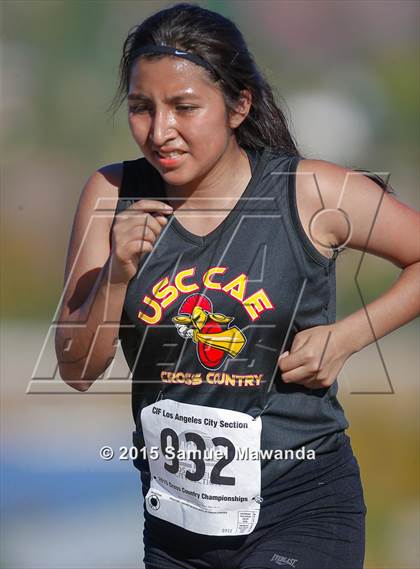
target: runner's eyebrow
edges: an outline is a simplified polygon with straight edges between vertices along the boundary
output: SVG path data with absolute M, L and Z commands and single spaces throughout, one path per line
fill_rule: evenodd
M 199 96 L 187 91 L 177 94 L 165 100 L 170 103 L 175 103 L 181 101 L 185 99 L 191 99 L 198 100 Z M 143 102 L 150 101 L 150 98 L 140 93 L 133 93 L 128 95 L 127 100 L 136 102 L 141 101 Z

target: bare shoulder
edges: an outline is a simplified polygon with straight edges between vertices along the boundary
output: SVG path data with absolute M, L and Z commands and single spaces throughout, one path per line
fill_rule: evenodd
M 385 258 L 401 268 L 419 259 L 419 243 L 416 237 L 419 225 L 419 213 L 405 204 L 364 173 L 334 163 L 321 160 L 309 160 L 303 159 L 298 164 L 296 180 L 296 195 L 299 212 L 308 231 L 323 243 L 336 244 L 363 251 Z M 315 217 L 317 210 L 323 211 Z
M 378 184 L 363 173 L 335 163 L 322 160 L 312 159 L 303 159 L 298 163 L 297 174 L 303 174 L 298 177 L 299 181 L 298 186 L 300 191 L 306 199 L 317 201 L 323 208 L 330 209 L 336 209 L 341 206 L 352 201 L 356 201 L 363 197 L 367 199 L 379 197 L 384 192 Z
M 79 201 L 76 213 L 76 224 L 82 217 L 82 221 L 85 216 L 90 217 L 93 212 L 98 209 L 112 211 L 116 206 L 118 201 L 119 191 L 121 186 L 123 173 L 123 163 L 111 163 L 103 166 L 94 171 L 89 177 L 85 183 L 80 195 Z
M 74 218 L 72 231 L 70 239 L 67 267 L 73 262 L 75 255 L 79 253 L 82 243 L 85 250 L 90 252 L 85 257 L 85 266 L 79 261 L 79 266 L 85 269 L 91 265 L 101 266 L 109 253 L 109 234 L 118 202 L 119 190 L 121 186 L 123 170 L 123 163 L 116 163 L 103 166 L 92 173 L 87 180 L 81 192 Z
M 76 233 L 80 239 L 82 232 L 89 227 L 92 237 L 101 238 L 109 232 L 117 206 L 123 174 L 123 163 L 113 163 L 102 166 L 92 173 L 86 182 L 82 190 L 79 200 L 74 220 L 73 237 Z
M 115 188 L 119 189 L 121 185 L 123 173 L 123 163 L 121 162 L 104 165 L 96 170 L 95 174 L 102 178 L 103 182 Z
M 343 220 L 338 216 L 336 211 L 339 201 L 339 190 L 343 185 L 350 171 L 342 166 L 327 161 L 312 159 L 301 159 L 297 165 L 295 190 L 296 194 L 296 204 L 300 221 L 308 238 L 319 252 L 326 257 L 330 258 L 333 254 L 332 247 L 337 244 L 336 231 L 336 223 L 343 224 Z
M 303 159 L 299 161 L 297 169 L 297 190 L 309 203 L 313 202 L 320 207 L 333 209 L 337 207 L 337 201 L 343 188 L 348 180 L 349 176 L 358 174 L 352 170 L 338 164 L 322 160 L 314 159 Z
M 121 186 L 123 174 L 123 163 L 111 163 L 103 166 L 94 171 L 87 180 L 83 188 L 79 199 L 78 210 L 79 215 L 84 211 L 89 212 L 94 211 L 99 209 L 104 210 L 115 210 L 118 201 L 119 191 Z
M 76 288 L 76 284 L 82 279 L 84 283 L 83 287 L 78 286 L 77 302 L 84 299 L 93 284 L 95 276 L 108 258 L 110 249 L 110 231 L 116 208 L 122 179 L 123 163 L 115 163 L 103 166 L 92 173 L 87 180 L 81 192 L 74 217 L 68 250 L 65 273 L 65 280 L 68 284 L 66 294 L 72 296 Z M 71 279 L 67 280 L 71 273 Z
M 123 162 L 118 162 L 105 165 L 99 168 L 92 173 L 87 182 L 85 187 L 86 187 L 92 191 L 102 191 L 117 196 L 122 183 L 123 171 Z

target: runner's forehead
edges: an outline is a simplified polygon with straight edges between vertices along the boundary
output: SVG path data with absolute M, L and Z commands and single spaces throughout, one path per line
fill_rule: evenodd
M 177 91 L 165 98 L 165 101 L 171 103 L 175 103 L 186 99 L 191 100 L 200 100 L 200 96 L 193 87 L 188 87 Z M 147 93 L 143 92 L 140 88 L 140 90 L 132 90 L 127 97 L 128 101 L 132 101 L 135 102 L 149 100 L 150 98 Z
M 129 91 L 136 91 L 144 89 L 149 85 L 170 85 L 173 90 L 187 89 L 194 86 L 210 84 L 208 78 L 208 74 L 205 69 L 187 60 L 176 57 L 163 57 L 165 58 L 154 60 L 140 59 L 132 64 L 130 73 L 129 84 Z

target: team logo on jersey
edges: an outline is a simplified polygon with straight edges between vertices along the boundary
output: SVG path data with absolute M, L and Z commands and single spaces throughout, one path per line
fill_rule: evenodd
M 148 325 L 155 325 L 162 321 L 168 308 L 177 301 L 180 295 L 193 293 L 198 294 L 202 284 L 206 290 L 216 290 L 240 303 L 249 317 L 253 322 L 259 319 L 266 310 L 273 310 L 275 307 L 263 287 L 251 294 L 247 294 L 249 280 L 246 274 L 242 273 L 226 282 L 223 281 L 223 275 L 227 272 L 227 267 L 215 266 L 208 269 L 202 276 L 201 283 L 195 279 L 196 267 L 192 267 L 178 271 L 172 278 L 168 275 L 162 278 L 151 287 L 153 293 L 144 295 L 143 300 L 146 309 L 138 310 L 138 318 Z M 212 309 L 203 306 L 202 309 L 212 313 Z M 219 324 L 224 324 L 229 322 L 220 321 Z M 221 315 L 224 319 L 227 316 Z M 211 302 L 207 299 L 211 306 Z
M 198 358 L 201 364 L 208 369 L 218 369 L 228 356 L 235 358 L 242 350 L 246 342 L 246 338 L 241 330 L 236 326 L 231 324 L 234 318 L 220 313 L 213 312 L 213 306 L 211 301 L 207 296 L 199 294 L 192 294 L 185 299 L 179 309 L 178 315 L 172 318 L 176 326 L 179 335 L 184 338 L 190 338 L 196 345 Z

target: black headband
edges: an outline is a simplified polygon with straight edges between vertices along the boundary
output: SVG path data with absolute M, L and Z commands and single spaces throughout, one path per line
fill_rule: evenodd
M 147 54 L 163 54 L 174 55 L 188 60 L 198 65 L 203 67 L 212 72 L 214 72 L 214 70 L 210 64 L 198 55 L 179 49 L 164 45 L 147 44 L 133 51 L 133 59 L 140 55 Z

